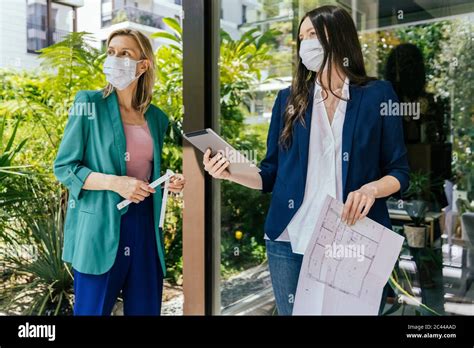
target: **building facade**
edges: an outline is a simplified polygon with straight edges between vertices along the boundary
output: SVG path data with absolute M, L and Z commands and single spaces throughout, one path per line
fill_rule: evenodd
M 0 67 L 7 67 L 17 69 L 36 69 L 39 65 L 38 50 L 60 41 L 69 33 L 74 31 L 91 33 L 92 38 L 91 45 L 97 48 L 103 47 L 108 36 L 114 30 L 124 28 L 133 28 L 149 35 L 161 30 L 169 30 L 163 22 L 163 18 L 170 17 L 182 22 L 183 17 L 182 0 L 10 0 L 0 3 Z M 246 23 L 258 21 L 262 18 L 262 0 L 222 0 L 221 19 L 221 27 L 234 38 L 238 38 Z M 167 42 L 163 39 L 153 39 L 153 45 L 155 49 L 162 44 Z

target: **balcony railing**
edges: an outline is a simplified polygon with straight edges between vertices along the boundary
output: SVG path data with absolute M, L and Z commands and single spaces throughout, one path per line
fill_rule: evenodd
M 102 25 L 103 27 L 111 24 L 115 24 L 123 22 L 128 21 L 160 29 L 164 29 L 164 26 L 162 20 L 164 17 L 148 11 L 142 10 L 138 8 L 127 6 L 125 6 L 120 8 L 116 9 L 111 12 L 102 14 Z
M 64 40 L 66 36 L 70 34 L 71 33 L 70 31 L 62 30 L 56 28 L 51 30 L 52 40 L 52 44 L 57 43 Z
M 48 28 L 42 25 L 35 24 L 31 23 L 27 23 L 27 48 L 28 52 L 34 53 L 38 50 L 49 46 L 59 42 L 63 40 L 71 32 L 67 30 L 62 30 L 55 28 Z

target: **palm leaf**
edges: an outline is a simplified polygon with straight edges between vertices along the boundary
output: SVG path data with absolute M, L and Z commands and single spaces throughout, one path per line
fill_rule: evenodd
M 154 38 L 159 38 L 166 39 L 179 43 L 181 43 L 181 40 L 172 34 L 166 31 L 159 31 L 157 32 L 152 34 L 151 37 Z
M 182 34 L 182 29 L 180 25 L 176 19 L 169 17 L 165 17 L 167 18 L 163 18 L 163 22 L 173 30 L 179 37 L 181 40 Z

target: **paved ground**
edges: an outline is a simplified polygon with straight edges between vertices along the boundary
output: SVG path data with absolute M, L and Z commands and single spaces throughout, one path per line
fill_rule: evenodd
M 274 314 L 274 302 L 269 273 L 267 263 L 252 268 L 231 277 L 222 283 L 221 288 L 222 315 L 270 315 Z M 172 286 L 165 284 L 162 309 L 162 315 L 183 315 L 183 295 L 180 287 Z
M 275 315 L 274 301 L 268 267 L 265 262 L 264 264 L 257 266 L 235 275 L 222 282 L 221 288 L 222 315 Z M 182 287 L 169 284 L 165 281 L 163 293 L 162 315 L 166 316 L 183 315 L 183 296 Z M 112 315 L 123 315 L 123 305 L 119 299 L 114 309 Z M 16 315 L 20 313 L 11 312 L 10 315 Z M 1 316 L 6 314 L 0 312 Z

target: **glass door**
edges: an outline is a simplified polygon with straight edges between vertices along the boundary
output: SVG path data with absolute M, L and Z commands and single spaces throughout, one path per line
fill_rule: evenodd
M 429 181 L 427 202 L 430 212 L 428 241 L 421 251 L 405 245 L 394 273 L 392 287 L 385 309 L 387 313 L 411 315 L 433 311 L 452 314 L 473 313 L 474 297 L 471 290 L 455 294 L 445 289 L 453 284 L 452 274 L 462 274 L 455 284 L 469 284 L 470 266 L 462 263 L 454 272 L 446 263 L 447 249 L 465 250 L 461 236 L 448 240 L 441 212 L 446 203 L 440 180 L 452 178 L 452 174 L 461 175 L 467 191 L 472 192 L 473 168 L 464 154 L 472 150 L 472 88 L 462 88 L 472 84 L 472 62 L 473 4 L 468 1 L 460 1 L 450 6 L 447 2 L 420 1 L 406 2 L 402 7 L 398 1 L 358 0 L 354 1 L 256 0 L 221 0 L 221 32 L 220 71 L 221 105 L 220 127 L 222 136 L 256 164 L 264 158 L 272 107 L 278 91 L 291 85 L 294 69 L 296 38 L 300 18 L 308 11 L 321 5 L 336 5 L 344 8 L 352 15 L 359 32 L 367 71 L 371 76 L 391 81 L 402 99 L 410 77 L 421 86 L 416 100 L 425 116 L 421 121 L 405 122 L 405 139 L 413 172 L 421 175 Z M 220 280 L 221 314 L 277 315 L 268 267 L 264 237 L 264 224 L 271 196 L 228 182 L 221 182 L 221 258 Z M 405 236 L 404 226 L 409 219 L 404 205 L 412 198 L 404 197 L 402 201 L 388 201 L 394 229 Z M 394 70 L 395 63 L 402 63 L 406 70 L 402 85 Z M 409 70 L 423 66 L 424 74 L 417 75 Z M 462 299 L 464 305 L 453 305 L 453 299 Z M 422 58 L 417 63 L 413 55 Z

